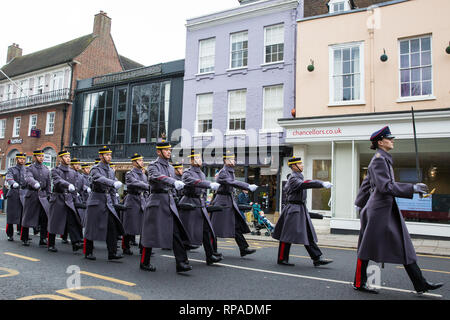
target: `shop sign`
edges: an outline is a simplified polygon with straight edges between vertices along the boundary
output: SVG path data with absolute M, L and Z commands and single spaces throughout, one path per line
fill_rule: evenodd
M 8 144 L 21 144 L 23 143 L 23 139 L 10 139 L 9 141 L 8 139 Z
M 41 130 L 39 129 L 31 129 L 30 133 L 30 137 L 40 138 Z

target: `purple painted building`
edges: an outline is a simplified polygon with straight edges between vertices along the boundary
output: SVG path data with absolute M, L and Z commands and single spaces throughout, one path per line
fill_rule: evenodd
M 190 146 L 203 149 L 207 176 L 212 178 L 217 169 L 222 166 L 221 147 L 238 151 L 238 165 L 236 169 L 236 178 L 263 186 L 257 196 L 258 200 L 264 204 L 266 212 L 277 212 L 280 186 L 279 169 L 292 153 L 292 149 L 284 144 L 285 136 L 284 130 L 277 123 L 277 119 L 289 117 L 295 105 L 295 88 L 296 20 L 303 17 L 303 0 L 241 0 L 235 8 L 186 20 L 187 31 L 182 126 L 184 131 L 182 144 L 186 149 Z M 216 147 L 216 161 L 210 161 L 207 156 L 208 150 Z

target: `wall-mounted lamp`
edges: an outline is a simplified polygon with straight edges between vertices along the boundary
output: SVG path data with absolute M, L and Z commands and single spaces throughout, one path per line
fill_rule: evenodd
M 315 61 L 311 60 L 310 59 L 311 63 L 312 64 L 308 65 L 307 70 L 310 72 L 314 71 L 315 67 L 314 66 L 314 62 Z
M 296 108 L 292 108 L 291 111 L 292 118 L 293 116 L 295 119 L 296 115 Z
M 449 45 L 446 49 L 446 53 L 449 54 L 450 54 L 450 43 L 449 41 Z
M 381 55 L 380 59 L 382 62 L 386 62 L 388 59 L 388 55 L 387 57 L 385 49 L 383 49 L 384 51 L 383 55 Z

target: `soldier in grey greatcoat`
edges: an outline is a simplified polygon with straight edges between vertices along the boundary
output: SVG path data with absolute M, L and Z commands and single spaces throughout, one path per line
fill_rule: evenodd
M 21 238 L 24 246 L 30 246 L 29 233 L 29 227 L 33 228 L 40 227 L 40 246 L 47 246 L 47 230 L 49 206 L 48 199 L 51 193 L 50 170 L 43 164 L 44 158 L 44 152 L 41 150 L 36 150 L 32 152 L 35 159 L 34 163 L 27 168 L 25 181 L 28 189 L 26 193 L 22 221 Z
M 81 164 L 81 173 L 82 181 L 84 186 L 83 189 L 84 191 L 80 192 L 82 202 L 86 205 L 90 192 L 91 194 L 91 182 L 90 171 L 91 167 L 88 163 L 85 163 Z M 86 209 L 84 209 L 84 215 L 82 220 L 82 224 L 84 228 L 85 227 L 86 219 Z
M 9 187 L 6 197 L 7 204 L 6 211 L 6 233 L 9 241 L 13 241 L 14 230 L 13 226 L 15 223 L 19 231 L 21 227 L 21 221 L 26 190 L 26 184 L 25 177 L 26 169 L 25 164 L 26 158 L 26 154 L 22 153 L 16 153 L 16 166 L 8 168 L 6 176 L 6 183 Z
M 53 184 L 53 191 L 49 201 L 50 204 L 48 220 L 48 251 L 53 252 L 57 252 L 55 245 L 55 240 L 56 234 L 69 234 L 74 252 L 82 248 L 81 242 L 82 240 L 82 227 L 81 220 L 75 205 L 78 195 L 77 186 L 79 183 L 79 177 L 76 171 L 69 167 L 71 160 L 70 153 L 64 150 L 58 153 L 60 160 L 60 165 L 51 170 L 51 176 Z
M 414 192 L 422 195 L 427 193 L 428 187 L 422 183 L 413 184 L 396 182 L 394 176 L 392 156 L 388 152 L 394 148 L 394 140 L 388 125 L 372 134 L 370 139 L 372 143 L 371 149 L 376 151 L 368 167 L 368 171 L 359 190 L 355 203 L 356 207 L 360 210 L 360 219 L 361 225 L 358 244 L 357 263 L 353 288 L 357 290 L 372 293 L 379 293 L 367 285 L 367 267 L 370 260 L 380 263 L 386 263 L 403 264 L 416 292 L 421 293 L 439 288 L 444 284 L 440 283 L 435 284 L 428 282 L 423 276 L 417 264 L 417 257 L 408 231 L 402 215 L 397 205 L 395 197 L 412 199 Z
M 148 199 L 144 213 L 141 241 L 143 248 L 140 269 L 147 271 L 154 271 L 157 269 L 150 263 L 150 259 L 152 248 L 173 248 L 173 252 L 175 256 L 176 268 L 176 272 L 184 272 L 193 269 L 188 263 L 188 259 L 183 242 L 189 241 L 188 235 L 180 219 L 174 198 L 173 189 L 179 190 L 184 187 L 184 183 L 174 178 L 175 175 L 173 167 L 168 163 L 171 156 L 171 147 L 169 142 L 160 142 L 156 144 L 158 159 L 150 163 L 147 169 L 151 193 Z
M 332 262 L 332 260 L 322 258 L 322 253 L 320 249 L 317 245 L 317 236 L 308 211 L 306 207 L 306 203 L 307 189 L 316 188 L 331 188 L 332 184 L 328 182 L 324 182 L 317 180 L 305 180 L 302 173 L 304 166 L 301 158 L 294 157 L 287 162 L 292 171 L 286 184 L 283 191 L 286 202 L 279 219 L 275 227 L 272 237 L 280 241 L 278 253 L 277 263 L 281 265 L 290 266 L 295 266 L 289 262 L 289 252 L 292 243 L 303 244 L 311 258 L 314 266 L 325 265 Z
M 116 179 L 114 172 L 109 166 L 112 156 L 112 151 L 106 146 L 99 150 L 100 163 L 92 168 L 90 173 L 92 184 L 92 189 L 87 202 L 84 248 L 85 259 L 96 260 L 96 258 L 93 254 L 93 241 L 106 241 L 108 252 L 108 260 L 113 260 L 120 259 L 124 256 L 117 254 L 117 239 L 118 235 L 123 235 L 123 227 L 118 215 L 114 207 L 117 202 L 116 194 L 118 189 L 122 186 L 122 183 Z
M 228 151 L 223 157 L 224 161 L 224 166 L 216 176 L 216 182 L 221 184 L 211 205 L 224 207 L 222 211 L 214 212 L 211 215 L 211 222 L 217 237 L 222 238 L 234 238 L 239 248 L 241 257 L 255 252 L 255 249 L 249 249 L 249 246 L 243 234 L 251 232 L 244 218 L 241 214 L 233 196 L 234 188 L 245 189 L 253 192 L 259 187 L 256 185 L 247 183 L 236 180 L 234 175 L 235 155 Z M 217 247 L 213 248 L 217 253 Z
M 209 215 L 206 209 L 206 189 L 210 188 L 215 191 L 219 188 L 220 184 L 207 181 L 205 175 L 201 170 L 202 164 L 202 158 L 200 153 L 196 154 L 193 149 L 190 156 L 191 167 L 183 172 L 182 180 L 185 184 L 183 191 L 184 196 L 180 199 L 180 206 L 179 215 L 189 235 L 190 241 L 190 245 L 199 246 L 202 244 L 205 251 L 207 265 L 211 265 L 222 260 L 222 257 L 214 255 L 215 234 L 211 223 Z M 183 209 L 182 204 L 188 204 L 192 206 L 192 209 Z
M 75 186 L 77 192 L 75 202 L 76 208 L 83 227 L 84 226 L 86 210 L 82 204 L 86 205 L 88 197 L 91 191 L 90 184 L 88 178 L 90 176 L 86 176 L 81 173 L 82 165 L 79 159 L 73 157 L 70 162 L 71 167 L 77 174 L 77 183 Z
M 149 187 L 148 180 L 142 169 L 144 165 L 143 156 L 135 153 L 131 158 L 133 169 L 127 172 L 125 176 L 125 181 L 127 188 L 127 194 L 125 197 L 124 202 L 126 209 L 124 212 L 122 221 L 125 233 L 122 239 L 122 244 L 123 254 L 132 255 L 133 253 L 130 248 L 130 244 L 134 239 L 135 235 L 140 235 L 142 227 L 142 220 L 145 208 L 146 201 L 149 191 Z

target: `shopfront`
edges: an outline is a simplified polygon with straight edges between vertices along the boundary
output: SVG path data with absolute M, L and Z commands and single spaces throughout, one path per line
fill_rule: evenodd
M 287 130 L 287 142 L 293 144 L 295 156 L 301 156 L 305 164 L 305 178 L 331 181 L 334 186 L 331 190 L 320 189 L 308 191 L 308 208 L 313 211 L 322 213 L 331 217 L 331 233 L 356 233 L 360 228 L 359 215 L 354 206 L 354 201 L 371 159 L 375 153 L 370 148 L 369 136 L 387 124 L 396 138 L 394 148 L 391 152 L 394 160 L 394 174 L 397 182 L 414 183 L 421 181 L 427 184 L 431 190 L 435 189 L 434 194 L 428 198 L 420 199 L 417 195 L 412 199 L 397 199 L 397 203 L 406 221 L 410 234 L 433 237 L 450 237 L 450 109 L 441 110 L 417 111 L 415 115 L 418 146 L 419 170 L 416 166 L 416 156 L 411 112 L 398 112 L 344 116 L 307 118 L 299 119 L 284 119 L 279 121 Z M 290 171 L 285 165 L 282 172 L 283 179 Z

